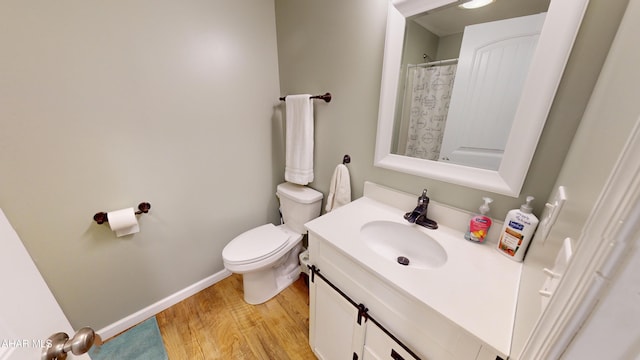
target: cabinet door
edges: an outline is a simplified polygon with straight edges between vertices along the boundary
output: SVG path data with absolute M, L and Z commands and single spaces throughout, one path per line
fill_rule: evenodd
M 362 360 L 413 360 L 418 358 L 406 351 L 402 346 L 386 333 L 372 321 L 367 321 L 366 326 L 366 334 Z
M 358 324 L 358 308 L 336 291 L 317 275 L 314 281 L 310 283 L 310 332 L 309 336 L 311 348 L 320 360 L 351 359 L 361 356 L 364 339 L 364 324 Z

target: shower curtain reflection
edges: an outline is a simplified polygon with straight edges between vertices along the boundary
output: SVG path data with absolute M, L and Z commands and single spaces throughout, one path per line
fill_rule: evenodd
M 455 76 L 457 64 L 426 67 L 418 65 L 408 65 L 405 105 L 402 114 L 402 121 L 405 125 L 406 131 L 402 131 L 406 137 L 400 143 L 405 140 L 404 155 L 431 160 L 438 160 Z

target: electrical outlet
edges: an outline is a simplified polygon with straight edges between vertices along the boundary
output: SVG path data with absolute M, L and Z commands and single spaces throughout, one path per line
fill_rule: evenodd
M 551 229 L 555 223 L 562 208 L 564 204 L 567 200 L 566 190 L 564 186 L 559 186 L 553 197 L 551 201 L 545 204 L 545 209 L 543 212 L 538 228 L 538 232 L 540 232 L 540 239 L 543 244 L 546 241 Z
M 556 257 L 553 268 L 552 269 L 544 268 L 543 271 L 547 276 L 547 277 L 542 287 L 539 291 L 541 298 L 541 305 L 543 312 L 546 307 L 550 298 L 557 288 L 562 277 L 566 271 L 573 253 L 572 242 L 572 238 L 565 238 L 562 246 Z

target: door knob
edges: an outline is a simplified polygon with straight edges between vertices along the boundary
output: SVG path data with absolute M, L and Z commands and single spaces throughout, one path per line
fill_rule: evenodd
M 93 345 L 95 341 L 99 337 L 90 327 L 84 327 L 77 331 L 77 333 L 70 339 L 66 333 L 62 332 L 51 335 L 48 339 L 51 345 L 42 352 L 41 360 L 66 360 L 68 352 L 78 355 L 86 353 Z

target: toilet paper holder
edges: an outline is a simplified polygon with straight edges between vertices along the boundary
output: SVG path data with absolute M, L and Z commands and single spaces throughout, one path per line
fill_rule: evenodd
M 97 222 L 97 224 L 103 224 L 104 222 L 108 222 L 108 216 L 107 212 L 99 212 L 94 215 L 93 220 Z M 139 210 L 134 213 L 137 215 L 145 213 L 148 213 L 151 207 L 150 203 L 147 202 L 143 202 L 138 205 Z

